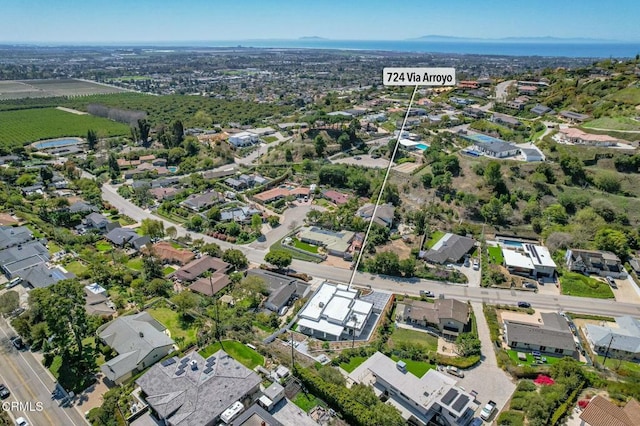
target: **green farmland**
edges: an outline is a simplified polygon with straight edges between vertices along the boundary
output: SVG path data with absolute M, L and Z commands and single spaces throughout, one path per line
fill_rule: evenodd
M 54 108 L 37 108 L 21 110 L 5 111 L 0 112 L 0 147 L 5 149 L 44 139 L 72 136 L 85 137 L 88 130 L 95 130 L 100 136 L 113 136 L 126 135 L 130 132 L 128 126 L 103 118 L 87 115 L 79 115 L 62 111 Z

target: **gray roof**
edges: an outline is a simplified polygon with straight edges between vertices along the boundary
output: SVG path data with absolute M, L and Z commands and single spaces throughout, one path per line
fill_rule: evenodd
M 391 203 L 387 203 L 378 206 L 375 215 L 374 222 L 382 226 L 391 226 L 394 218 L 395 208 Z M 355 214 L 365 219 L 369 219 L 372 217 L 375 205 L 371 203 L 368 203 L 360 207 Z
M 213 424 L 230 405 L 256 390 L 261 382 L 260 376 L 236 361 L 223 351 L 220 350 L 205 360 L 199 353 L 193 352 L 180 359 L 175 356 L 173 363 L 166 361 L 153 367 L 136 381 L 146 395 L 146 401 L 162 419 L 172 426 L 196 426 Z M 194 370 L 191 366 L 191 361 L 195 361 L 197 366 Z
M 538 104 L 532 108 L 531 109 L 530 111 L 534 113 L 539 115 L 543 115 L 551 111 L 551 108 L 541 104 Z
M 258 405 L 254 404 L 245 411 L 238 417 L 230 422 L 230 426 L 257 426 L 261 425 L 272 426 L 285 426 L 277 420 L 268 412 Z
M 84 201 L 78 201 L 69 206 L 69 212 L 73 213 L 90 212 L 96 212 L 98 211 L 97 207 L 94 206 Z
M 611 344 L 610 349 L 632 353 L 640 354 L 640 321 L 629 316 L 617 317 L 616 322 L 619 327 L 615 328 L 605 327 L 588 324 L 585 327 L 588 335 L 591 340 L 596 346 L 607 347 Z
M 33 236 L 30 230 L 25 226 L 16 227 L 6 226 L 0 226 L 0 249 L 11 247 L 17 245 L 22 244 L 33 239 Z
M 425 253 L 424 258 L 433 263 L 441 263 L 452 262 L 456 263 L 475 246 L 476 242 L 474 239 L 457 235 L 455 234 L 447 233 L 430 249 Z
M 476 141 L 475 144 L 478 148 L 480 148 L 486 152 L 497 153 L 507 152 L 520 149 L 518 147 L 510 143 L 504 142 L 499 142 L 497 141 L 489 143 Z
M 130 228 L 124 228 L 120 227 L 112 230 L 105 235 L 105 238 L 114 244 L 121 246 L 135 239 L 140 237 L 136 232 L 136 231 Z
M 224 201 L 224 197 L 218 191 L 212 190 L 199 194 L 195 194 L 191 195 L 181 203 L 193 209 L 200 210 L 204 208 L 208 207 L 220 201 Z
M 46 262 L 48 260 L 38 254 L 18 259 L 12 262 L 3 265 L 4 270 L 12 277 L 24 271 L 34 267 L 38 265 L 44 265 Z
M 47 249 L 43 244 L 38 241 L 29 241 L 27 243 L 7 248 L 0 251 L 0 266 L 5 266 L 14 262 L 37 255 L 44 259 L 45 262 L 49 260 L 49 254 Z
M 98 329 L 98 335 L 104 342 L 116 351 L 120 355 L 104 363 L 115 372 L 117 378 L 131 371 L 154 349 L 173 345 L 174 341 L 164 333 L 165 327 L 156 320 L 147 312 L 143 312 L 133 315 L 120 317 Z
M 571 351 L 576 351 L 576 347 L 571 330 L 570 330 L 566 321 L 562 316 L 556 313 L 550 313 L 546 314 L 542 314 L 543 324 L 536 324 L 522 323 L 514 321 L 505 321 L 506 333 L 508 340 L 508 345 L 512 342 L 527 343 L 532 345 L 545 346 L 548 348 L 556 348 Z
M 287 286 L 292 283 L 296 285 L 300 296 L 302 297 L 309 287 L 309 285 L 295 278 L 289 277 L 289 276 L 261 269 L 249 269 L 246 276 L 256 276 L 264 280 L 269 292 L 274 292 L 283 287 Z
M 16 273 L 15 275 L 20 277 L 33 288 L 45 288 L 50 286 L 61 280 L 75 278 L 75 274 L 68 272 L 64 272 L 56 267 L 48 269 L 44 263 L 40 263 L 27 269 L 24 269 Z
M 99 213 L 93 212 L 86 216 L 85 221 L 90 225 L 95 227 L 99 227 L 106 226 L 109 222 L 109 220 L 103 215 Z

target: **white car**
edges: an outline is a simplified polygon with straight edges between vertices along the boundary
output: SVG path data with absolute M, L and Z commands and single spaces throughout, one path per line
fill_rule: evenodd
M 29 426 L 29 424 L 24 417 L 20 417 L 16 419 L 16 425 L 19 426 Z
M 473 264 L 473 270 L 479 270 L 480 266 L 479 261 L 476 259 L 474 259 Z

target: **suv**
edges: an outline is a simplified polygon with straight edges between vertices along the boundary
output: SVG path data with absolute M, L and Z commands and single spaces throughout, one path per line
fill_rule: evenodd
M 434 293 L 431 291 L 420 290 L 420 296 L 423 297 L 428 297 L 432 298 L 435 297 Z
M 615 281 L 612 277 L 608 276 L 605 277 L 605 278 L 608 284 L 613 288 L 617 288 L 616 282 Z
M 478 270 L 480 269 L 480 265 L 478 260 L 476 259 L 474 259 L 473 262 L 473 270 Z
M 447 366 L 446 368 L 446 372 L 452 375 L 462 378 L 464 378 L 464 374 L 461 370 L 456 367 L 452 366 Z
M 22 337 L 16 336 L 12 338 L 11 337 L 11 342 L 14 347 L 19 350 L 23 349 L 24 348 L 24 344 L 21 338 Z
M 0 399 L 6 399 L 8 396 L 9 398 L 10 393 L 9 391 L 4 384 L 0 384 Z
M 532 305 L 528 302 L 521 301 L 517 303 L 517 306 L 520 308 L 530 308 L 531 306 Z

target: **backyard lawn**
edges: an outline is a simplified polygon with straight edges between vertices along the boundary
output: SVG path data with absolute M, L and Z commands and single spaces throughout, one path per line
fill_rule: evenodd
M 522 364 L 531 366 L 535 367 L 539 365 L 532 363 L 536 360 L 531 353 L 525 352 L 526 357 L 526 361 L 518 359 L 518 353 L 523 351 L 507 350 L 508 354 L 512 361 L 517 365 Z M 555 357 L 547 355 L 541 355 L 546 358 L 546 363 L 541 365 L 546 366 L 554 364 L 563 359 L 559 357 Z
M 492 246 L 487 248 L 490 263 L 501 265 L 503 264 L 503 258 L 502 249 L 499 247 L 494 247 Z
M 407 359 L 402 359 L 406 365 L 407 371 L 413 374 L 420 379 L 429 369 L 435 369 L 436 365 L 432 364 L 422 361 L 418 361 Z M 401 358 L 395 355 L 392 355 L 392 360 L 398 362 Z
M 356 357 L 351 358 L 348 363 L 342 363 L 341 362 L 340 367 L 349 373 L 353 372 L 358 366 L 368 359 L 368 357 L 354 356 Z
M 142 271 L 143 269 L 143 262 L 141 258 L 133 258 L 127 262 L 127 266 L 131 269 L 138 271 Z
M 563 272 L 559 279 L 562 294 L 567 295 L 583 297 L 598 298 L 607 299 L 615 297 L 609 285 L 606 283 L 584 275 L 572 272 Z
M 74 261 L 64 265 L 64 267 L 67 271 L 79 276 L 87 269 L 80 261 Z
M 98 241 L 95 245 L 96 249 L 101 252 L 107 252 L 111 251 L 112 247 L 113 246 L 109 243 L 105 241 Z
M 309 394 L 305 394 L 304 392 L 300 391 L 293 400 L 292 402 L 303 410 L 308 413 L 312 409 L 316 406 L 319 405 L 325 406 L 324 405 L 321 400 L 313 395 Z
M 610 369 L 617 370 L 627 370 L 637 374 L 640 373 L 640 363 L 624 360 L 619 360 L 614 358 L 608 357 L 605 366 Z M 597 355 L 597 359 L 600 364 L 603 364 L 604 357 L 600 355 Z
M 62 250 L 62 247 L 56 243 L 52 241 L 48 241 L 47 246 L 50 254 L 52 255 Z
M 425 332 L 411 330 L 403 328 L 396 328 L 389 338 L 389 343 L 391 347 L 399 347 L 405 345 L 419 345 L 428 351 L 437 351 L 437 338 Z
M 175 272 L 176 269 L 170 266 L 166 266 L 163 270 L 164 277 L 165 276 L 166 276 L 174 272 Z
M 219 350 L 222 349 L 237 361 L 241 363 L 248 368 L 252 369 L 259 365 L 264 365 L 264 357 L 254 350 L 248 347 L 244 344 L 240 342 L 231 340 L 222 341 L 222 345 L 218 342 L 212 344 L 200 350 L 199 354 L 206 358 L 210 356 Z
M 178 346 L 186 348 L 196 343 L 196 330 L 191 317 L 184 318 L 178 313 L 166 307 L 159 307 L 157 308 L 152 308 L 148 310 L 149 314 L 163 325 L 169 329 L 172 339 L 178 343 L 177 339 L 184 339 L 183 343 Z
M 445 234 L 444 232 L 440 231 L 435 231 L 431 234 L 431 238 L 427 241 L 426 246 L 426 248 L 430 248 L 434 246 Z
M 296 238 L 292 239 L 293 244 L 296 248 L 310 252 L 316 254 L 318 251 L 318 247 L 307 243 L 302 242 Z

